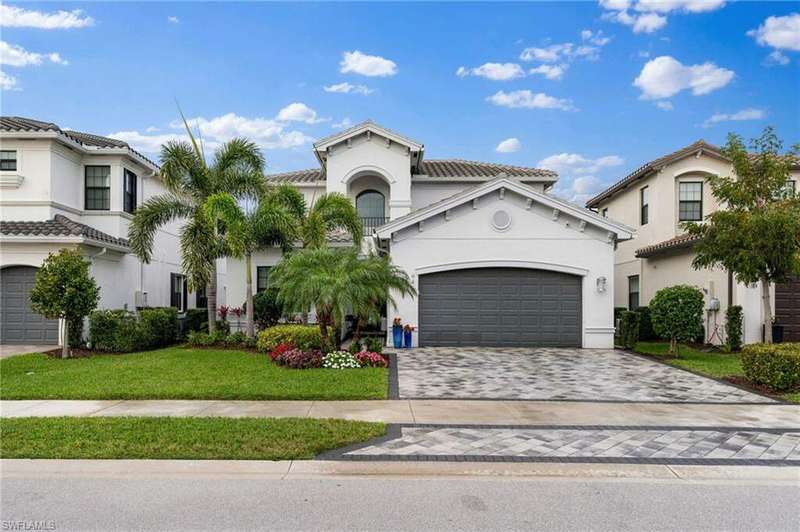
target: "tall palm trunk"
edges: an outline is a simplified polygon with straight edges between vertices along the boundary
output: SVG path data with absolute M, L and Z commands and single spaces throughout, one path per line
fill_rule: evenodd
M 206 287 L 207 293 L 207 309 L 208 327 L 209 333 L 215 332 L 217 327 L 216 321 L 217 301 L 217 272 L 216 259 L 211 269 L 211 277 Z
M 762 278 L 760 282 L 761 286 L 761 297 L 763 313 L 764 327 L 764 343 L 772 343 L 772 311 L 770 297 L 770 284 L 768 279 Z
M 254 338 L 255 335 L 254 330 L 254 312 L 255 314 L 252 284 L 252 257 L 250 253 L 245 254 L 246 268 L 246 306 L 247 310 L 246 315 L 246 332 L 248 338 Z

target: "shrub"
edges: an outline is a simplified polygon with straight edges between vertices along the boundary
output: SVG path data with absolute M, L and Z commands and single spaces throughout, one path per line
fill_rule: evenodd
M 729 351 L 737 351 L 741 349 L 742 345 L 742 328 L 743 320 L 742 307 L 738 305 L 733 305 L 728 308 L 726 312 L 726 344 Z
M 227 341 L 228 335 L 223 330 L 217 330 L 213 333 L 210 333 L 202 331 L 192 331 L 187 335 L 186 344 L 190 346 L 197 347 L 227 346 Z
M 278 344 L 285 343 L 289 343 L 302 350 L 320 349 L 322 342 L 320 332 L 318 328 L 313 326 L 297 325 L 276 325 L 259 332 L 258 335 L 257 347 L 259 351 L 267 353 L 273 350 Z
M 207 308 L 197 308 L 195 309 L 190 309 L 186 310 L 184 322 L 184 330 L 187 334 L 191 331 L 201 331 L 204 327 L 207 328 Z
M 744 346 L 741 359 L 744 372 L 747 378 L 754 384 L 766 386 L 777 392 L 790 391 L 800 388 L 800 343 L 785 343 L 781 344 L 753 344 Z
M 323 362 L 323 368 L 340 369 L 359 368 L 360 364 L 355 356 L 345 351 L 334 351 L 325 355 Z
M 619 320 L 621 316 L 622 313 L 628 310 L 626 307 L 614 307 L 614 323 L 616 324 Z
M 702 333 L 703 295 L 698 289 L 687 285 L 677 285 L 659 290 L 652 299 L 649 305 L 654 332 L 661 337 L 670 341 L 670 354 L 677 354 L 677 342 L 685 342 L 693 340 Z
M 84 340 L 83 336 L 84 328 L 84 317 L 70 319 L 68 328 L 69 340 L 69 347 L 80 347 L 84 345 Z
M 118 309 L 116 310 L 95 310 L 90 315 L 90 325 L 89 340 L 92 349 L 111 352 L 124 352 L 136 350 L 138 341 L 136 317 L 134 313 Z
M 323 355 L 321 351 L 314 349 L 306 351 L 296 348 L 283 352 L 275 358 L 275 362 L 293 369 L 299 369 L 318 368 L 323 365 Z
M 247 341 L 248 339 L 246 334 L 242 331 L 238 331 L 229 335 L 225 338 L 224 343 L 226 347 L 237 348 L 246 347 Z
M 149 342 L 145 342 L 151 347 L 161 347 L 173 344 L 176 340 L 178 314 L 177 309 L 169 307 L 167 308 L 145 308 L 139 311 L 139 319 L 142 333 L 148 336 Z
M 638 341 L 651 341 L 657 338 L 653 329 L 650 308 L 644 305 L 643 307 L 638 307 L 635 311 L 638 317 Z
M 259 330 L 263 330 L 269 327 L 276 325 L 282 316 L 282 308 L 277 300 L 277 291 L 274 287 L 257 293 L 253 296 L 254 312 L 253 316 L 255 324 Z M 245 302 L 243 308 L 247 311 Z
M 626 311 L 621 314 L 619 324 L 619 341 L 622 346 L 628 349 L 632 349 L 635 345 L 639 337 L 639 313 L 631 311 Z
M 367 351 L 374 352 L 380 354 L 383 352 L 384 344 L 384 339 L 381 337 L 366 337 L 363 343 Z
M 269 352 L 270 359 L 274 361 L 277 358 L 282 354 L 288 351 L 292 350 L 297 348 L 292 344 L 287 343 L 279 344 Z
M 360 346 L 360 341 L 353 341 L 347 350 L 350 354 L 355 355 L 360 352 L 362 351 L 361 344 Z
M 355 357 L 361 367 L 388 367 L 388 361 L 379 353 L 367 351 L 363 351 L 356 354 Z

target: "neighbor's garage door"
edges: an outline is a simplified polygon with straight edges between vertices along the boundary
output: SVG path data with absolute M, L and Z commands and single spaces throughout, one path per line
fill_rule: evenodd
M 33 267 L 21 266 L 15 266 L 0 269 L 0 300 L 2 316 L 0 316 L 0 344 L 58 344 L 58 321 L 47 319 L 32 311 L 29 296 L 34 283 L 37 269 Z
M 800 342 L 800 279 L 796 279 L 785 283 L 777 284 L 775 290 L 775 313 L 776 323 L 784 326 L 784 342 Z
M 543 346 L 581 347 L 581 277 L 550 271 L 508 268 L 480 268 L 433 273 L 419 276 L 419 342 L 421 346 L 518 346 L 522 347 Z

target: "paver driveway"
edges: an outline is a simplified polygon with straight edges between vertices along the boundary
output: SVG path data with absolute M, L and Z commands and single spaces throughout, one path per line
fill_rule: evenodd
M 398 366 L 399 392 L 401 398 L 548 400 L 659 402 L 740 403 L 773 403 L 771 399 L 663 364 L 616 350 L 595 350 L 547 348 L 417 348 L 410 350 L 402 350 L 397 354 Z

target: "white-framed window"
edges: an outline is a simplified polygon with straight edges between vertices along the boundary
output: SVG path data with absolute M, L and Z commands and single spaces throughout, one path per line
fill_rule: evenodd
M 640 225 L 646 225 L 649 221 L 649 188 L 650 187 L 646 186 L 640 189 Z
M 110 210 L 110 166 L 105 165 L 103 166 L 85 166 L 85 210 Z
M 679 182 L 679 221 L 701 221 L 703 218 L 703 206 L 702 202 L 703 186 L 703 182 Z
M 634 310 L 640 307 L 640 279 L 639 275 L 628 276 L 628 310 Z
M 178 309 L 179 312 L 185 312 L 187 305 L 187 289 L 185 276 L 177 273 L 170 273 L 170 306 Z
M 261 292 L 268 289 L 269 285 L 269 276 L 271 268 L 270 266 L 257 266 L 256 271 L 257 275 L 256 284 L 256 293 Z
M 128 169 L 124 169 L 123 184 L 123 210 L 128 213 L 132 214 L 135 212 L 137 205 L 137 175 Z

